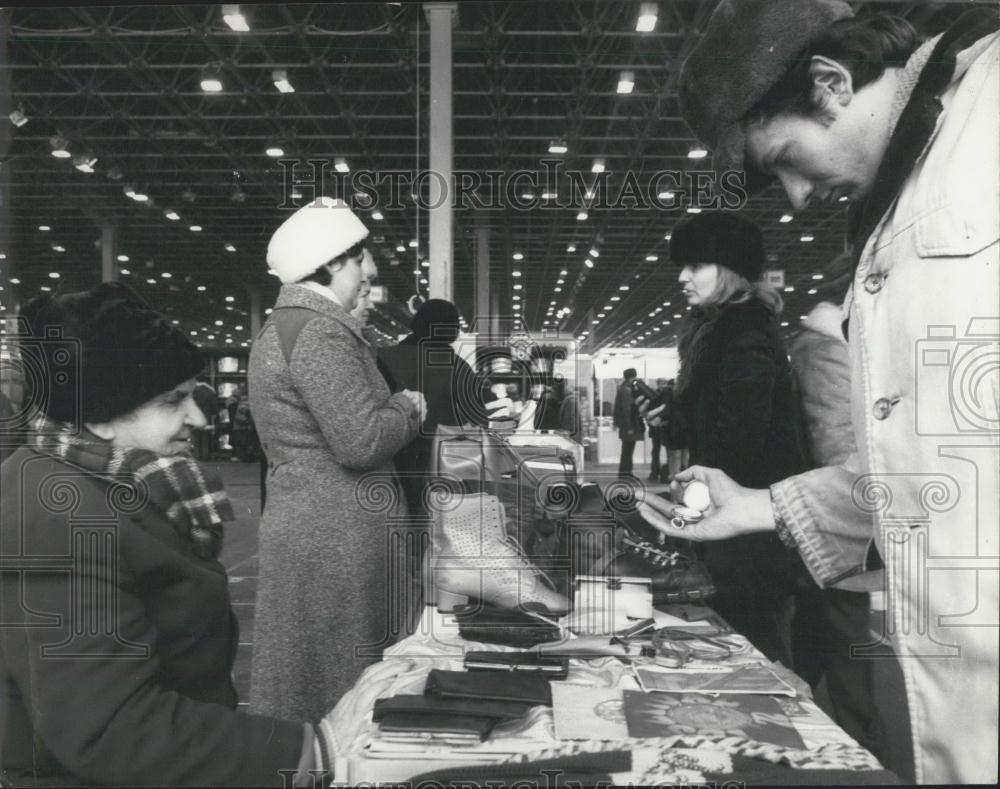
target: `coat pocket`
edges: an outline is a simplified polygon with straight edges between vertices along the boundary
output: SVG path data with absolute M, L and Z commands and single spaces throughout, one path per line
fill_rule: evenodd
M 1000 237 L 1000 223 L 995 208 L 990 211 L 987 206 L 965 206 L 949 202 L 932 210 L 916 221 L 916 252 L 921 257 L 971 256 L 996 243 Z

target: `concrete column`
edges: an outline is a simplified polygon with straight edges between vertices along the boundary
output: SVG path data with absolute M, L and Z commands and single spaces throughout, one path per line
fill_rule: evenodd
M 490 240 L 491 232 L 488 216 L 476 224 L 474 231 L 476 256 L 475 261 L 475 313 L 474 317 L 479 327 L 478 331 L 484 336 L 489 330 L 489 323 L 491 312 L 490 297 L 491 293 L 490 270 Z
M 102 262 L 101 271 L 101 278 L 102 282 L 113 282 L 118 280 L 119 274 L 116 258 L 117 235 L 113 226 L 104 223 L 101 227 L 101 258 Z
M 429 297 L 454 301 L 454 251 L 453 230 L 454 216 L 452 207 L 453 191 L 453 111 L 452 106 L 453 26 L 457 16 L 457 3 L 436 2 L 423 4 L 430 30 L 430 169 L 432 173 L 429 179 Z

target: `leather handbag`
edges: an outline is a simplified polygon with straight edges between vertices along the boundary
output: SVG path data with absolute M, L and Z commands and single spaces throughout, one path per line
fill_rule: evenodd
M 551 690 L 548 680 L 538 672 L 480 671 L 475 672 L 451 671 L 432 669 L 428 677 L 425 689 L 426 694 L 450 698 L 479 699 L 487 701 L 521 702 L 534 706 L 540 705 L 551 706 L 552 702 Z

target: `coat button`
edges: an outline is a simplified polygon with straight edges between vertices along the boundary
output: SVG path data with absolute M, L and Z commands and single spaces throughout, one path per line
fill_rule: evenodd
M 865 290 L 870 294 L 876 294 L 882 289 L 885 279 L 885 275 L 880 273 L 874 273 L 876 274 L 871 274 L 866 277 L 864 283 Z
M 873 405 L 873 415 L 875 419 L 881 421 L 886 419 L 890 414 L 895 404 L 899 402 L 899 398 L 890 399 L 885 397 L 877 399 Z

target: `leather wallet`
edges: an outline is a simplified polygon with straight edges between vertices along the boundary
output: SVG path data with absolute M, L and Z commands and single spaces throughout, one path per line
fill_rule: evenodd
M 450 698 L 461 698 L 494 701 L 510 701 L 530 704 L 552 706 L 551 690 L 548 680 L 539 672 L 482 671 L 470 672 L 447 671 L 432 669 L 427 680 L 425 693 Z
M 373 722 L 380 722 L 387 714 L 406 713 L 417 713 L 426 715 L 449 716 L 464 716 L 469 715 L 492 718 L 498 721 L 509 721 L 521 719 L 531 706 L 527 703 L 496 701 L 489 702 L 479 699 L 450 698 L 424 694 L 400 694 L 395 696 L 375 700 L 373 712 Z
M 517 609 L 507 609 L 486 605 L 466 605 L 455 607 L 454 612 L 462 639 L 483 643 L 490 643 L 525 648 L 531 647 L 537 644 L 561 640 L 563 636 L 558 627 Z
M 569 664 L 568 659 L 551 656 L 544 656 L 530 652 L 510 652 L 473 651 L 466 653 L 464 659 L 464 667 L 469 671 L 495 670 L 518 671 L 539 671 L 548 679 L 565 679 L 568 675 Z
M 464 715 L 458 716 L 429 715 L 420 713 L 398 712 L 385 715 L 380 722 L 380 734 L 386 735 L 403 734 L 415 734 L 430 739 L 436 737 L 473 737 L 481 741 L 487 737 L 497 722 L 494 718 Z

